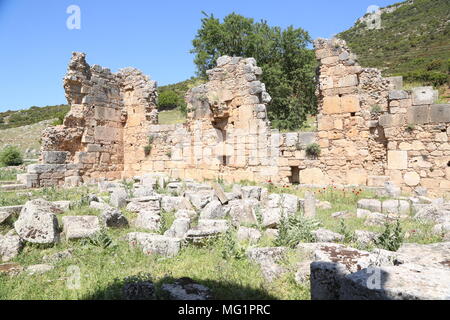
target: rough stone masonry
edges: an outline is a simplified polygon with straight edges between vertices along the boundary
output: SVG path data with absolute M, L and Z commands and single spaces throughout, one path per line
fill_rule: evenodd
M 50 127 L 42 134 L 42 163 L 29 166 L 27 173 L 18 178 L 30 187 L 54 185 L 75 185 L 103 179 L 127 178 L 146 173 L 165 172 L 174 178 L 217 179 L 233 182 L 244 180 L 279 183 L 298 183 L 306 185 L 357 185 L 382 188 L 388 180 L 399 186 L 406 192 L 426 188 L 432 194 L 450 193 L 450 104 L 435 104 L 437 94 L 432 87 L 425 87 L 403 90 L 401 77 L 383 78 L 379 70 L 361 67 L 342 39 L 317 39 L 314 44 L 317 59 L 319 63 L 316 92 L 318 100 L 317 132 L 303 132 L 281 133 L 271 128 L 267 115 L 267 106 L 271 98 L 260 78 L 263 72 L 257 65 L 255 59 L 224 56 L 218 59 L 216 68 L 208 71 L 209 82 L 187 91 L 188 117 L 186 123 L 175 125 L 158 125 L 156 83 L 136 69 L 127 68 L 115 73 L 96 65 L 88 66 L 83 53 L 74 53 L 64 80 L 64 86 L 71 109 L 62 126 Z M 321 149 L 320 157 L 313 157 L 306 152 L 306 146 L 317 142 Z

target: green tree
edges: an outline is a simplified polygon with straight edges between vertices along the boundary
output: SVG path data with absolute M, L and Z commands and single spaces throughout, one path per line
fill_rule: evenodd
M 180 106 L 181 102 L 179 97 L 176 92 L 175 92 L 171 90 L 167 90 L 160 93 L 158 99 L 158 108 L 161 109 L 172 109 Z
M 21 154 L 17 147 L 11 146 L 6 146 L 0 153 L 0 165 L 3 166 L 17 166 L 22 164 L 23 163 L 23 159 Z
M 193 48 L 190 52 L 195 54 L 194 60 L 200 77 L 206 77 L 206 71 L 214 67 L 217 59 L 223 55 L 247 57 L 254 57 L 259 65 L 263 70 L 262 80 L 266 85 L 267 90 L 273 99 L 268 108 L 268 114 L 273 126 L 283 130 L 292 130 L 300 128 L 308 114 L 316 113 L 315 80 L 315 72 L 316 64 L 313 51 L 306 47 L 312 42 L 309 34 L 303 29 L 290 26 L 285 29 L 269 26 L 266 21 L 256 22 L 252 19 L 233 13 L 225 17 L 222 22 L 213 16 L 205 14 L 202 20 L 202 25 L 193 41 Z

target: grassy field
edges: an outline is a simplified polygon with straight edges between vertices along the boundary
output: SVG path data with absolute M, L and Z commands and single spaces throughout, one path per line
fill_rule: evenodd
M 68 249 L 72 249 L 72 257 L 54 264 L 55 268 L 51 271 L 42 275 L 29 276 L 25 272 L 13 277 L 0 274 L 0 299 L 120 299 L 124 277 L 149 274 L 156 285 L 158 297 L 162 297 L 159 287 L 164 283 L 171 282 L 174 278 L 188 277 L 211 288 L 216 299 L 268 299 L 301 300 L 310 298 L 309 283 L 298 285 L 294 279 L 296 264 L 302 260 L 293 249 L 289 249 L 288 257 L 283 263 L 290 271 L 274 282 L 269 283 L 264 280 L 258 266 L 250 262 L 243 253 L 251 246 L 247 243 L 238 243 L 235 239 L 235 229 L 228 235 L 206 243 L 201 247 L 190 245 L 183 248 L 178 256 L 171 258 L 144 255 L 140 250 L 130 248 L 123 238 L 129 232 L 142 230 L 130 228 L 117 230 L 106 230 L 107 237 L 112 241 L 111 245 L 105 247 L 98 243 L 93 244 L 85 241 L 69 242 L 64 241 L 52 247 L 45 247 L 27 244 L 21 254 L 13 261 L 25 267 L 31 265 L 43 263 L 43 256 Z M 343 226 L 339 220 L 331 217 L 331 213 L 339 211 L 356 212 L 356 202 L 362 198 L 374 196 L 370 193 L 357 189 L 345 191 L 329 188 L 315 191 L 318 198 L 323 201 L 329 201 L 332 205 L 331 209 L 318 209 L 317 219 L 323 227 L 339 232 Z M 9 205 L 22 204 L 30 199 L 40 197 L 50 201 L 61 200 L 82 200 L 88 193 L 96 192 L 96 188 L 82 188 L 69 189 L 49 188 L 23 192 L 0 192 L 0 205 Z M 431 234 L 431 225 L 423 224 L 410 219 L 401 222 L 403 230 L 413 235 L 405 240 L 409 242 L 430 243 L 442 240 Z M 372 227 L 365 226 L 362 219 L 355 218 L 345 219 L 345 224 L 349 231 L 359 230 L 382 231 L 383 227 L 376 226 Z M 59 216 L 59 222 L 64 215 L 96 215 L 100 213 L 79 201 L 79 205 Z M 266 185 L 271 193 L 291 193 L 302 197 L 305 190 L 292 187 L 284 188 Z M 80 271 L 80 288 L 71 290 L 67 285 L 73 278 L 73 266 Z M 263 238 L 257 246 L 261 247 L 274 245 L 273 239 Z M 173 213 L 163 213 L 167 222 L 161 233 L 172 223 Z M 5 233 L 12 228 L 13 221 L 9 221 L 9 225 L 0 227 L 0 233 Z M 124 210 L 124 215 L 130 220 L 136 216 Z M 354 242 L 347 245 L 357 246 Z
M 172 110 L 164 111 L 159 112 L 158 117 L 159 124 L 177 124 L 186 122 L 186 117 L 180 110 L 176 109 Z
M 41 122 L 25 126 L 6 129 L 0 130 L 0 151 L 7 145 L 13 145 L 18 147 L 23 154 L 27 148 L 38 150 L 40 149 L 40 140 L 43 130 L 49 126 L 54 120 L 46 120 Z

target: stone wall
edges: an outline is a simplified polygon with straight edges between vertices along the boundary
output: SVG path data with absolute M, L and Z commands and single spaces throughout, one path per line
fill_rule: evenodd
M 317 94 L 319 99 L 318 132 L 319 142 L 322 148 L 320 163 L 317 167 L 321 169 L 327 183 L 366 185 L 376 187 L 383 186 L 385 182 L 392 181 L 401 187 L 404 192 L 410 192 L 419 187 L 423 187 L 437 194 L 450 193 L 450 155 L 449 150 L 450 104 L 435 104 L 437 93 L 432 87 L 414 88 L 408 91 L 402 89 L 402 77 L 383 78 L 378 70 L 360 67 L 346 45 L 345 41 L 337 39 L 319 39 L 315 41 L 316 56 L 320 63 Z
M 337 39 L 317 39 L 314 44 L 319 65 L 317 75 L 317 93 L 318 101 L 317 132 L 281 133 L 271 128 L 267 115 L 267 104 L 272 100 L 261 80 L 262 70 L 256 64 L 255 59 L 224 56 L 218 59 L 216 68 L 208 71 L 209 82 L 187 91 L 188 118 L 185 124 L 163 125 L 158 124 L 156 83 L 135 69 L 128 68 L 112 74 L 109 69 L 87 65 L 84 54 L 74 52 L 64 83 L 67 99 L 72 107 L 62 126 L 48 128 L 42 135 L 42 163 L 30 166 L 27 174 L 19 178 L 30 187 L 60 184 L 75 184 L 103 179 L 128 178 L 150 172 L 167 172 L 174 178 L 221 179 L 231 182 L 246 180 L 259 182 L 296 183 L 307 185 L 358 185 L 382 188 L 387 181 L 393 181 L 407 193 L 423 187 L 436 194 L 450 193 L 450 161 L 450 105 L 436 105 L 436 92 L 430 87 L 403 90 L 401 77 L 383 78 L 379 70 L 360 66 L 344 41 Z M 307 147 L 315 142 L 319 144 L 321 153 L 318 158 L 307 154 Z

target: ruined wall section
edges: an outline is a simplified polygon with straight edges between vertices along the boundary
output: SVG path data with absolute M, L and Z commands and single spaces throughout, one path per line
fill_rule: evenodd
M 153 146 L 145 166 L 146 170 L 170 172 L 172 176 L 181 178 L 212 179 L 220 178 L 230 181 L 250 180 L 255 181 L 267 181 L 273 179 L 279 179 L 278 165 L 278 152 L 274 157 L 271 153 L 271 135 L 270 124 L 267 118 L 266 104 L 271 101 L 264 84 L 260 80 L 262 73 L 261 68 L 257 67 L 255 59 L 225 56 L 218 59 L 217 67 L 207 72 L 209 81 L 202 85 L 191 89 L 186 95 L 188 113 L 187 122 L 183 125 L 168 127 L 159 125 L 150 127 L 149 134 L 152 138 Z
M 438 195 L 450 194 L 450 104 L 436 104 L 437 96 L 437 91 L 430 87 L 417 87 L 410 91 L 400 90 L 390 91 L 389 113 L 382 115 L 379 120 L 379 124 L 384 128 L 385 135 L 388 140 L 387 153 L 386 175 L 406 192 L 426 188 L 430 193 Z
M 388 81 L 382 78 L 378 71 L 371 69 L 365 69 L 358 65 L 356 58 L 350 51 L 343 40 L 337 39 L 319 39 L 314 42 L 316 50 L 316 57 L 319 61 L 317 96 L 318 96 L 318 130 L 319 144 L 322 148 L 320 162 L 317 166 L 324 174 L 316 180 L 322 180 L 322 184 L 345 184 L 366 185 L 370 175 L 382 174 L 383 170 L 383 134 L 378 131 L 378 126 L 372 122 L 378 120 L 372 116 L 372 109 L 377 105 L 381 110 L 387 110 Z M 378 137 L 374 137 L 373 133 L 377 133 Z M 306 170 L 302 175 L 308 175 Z
M 151 80 L 139 70 L 132 68 L 126 68 L 119 71 L 117 75 L 120 85 L 120 92 L 123 105 L 123 110 L 126 115 L 126 119 L 123 129 L 123 176 L 132 176 L 133 174 L 142 170 L 142 163 L 146 157 L 143 147 L 149 143 L 148 138 L 148 128 L 153 124 L 157 124 L 158 120 L 157 103 L 157 85 L 155 81 Z
M 432 194 L 448 194 L 450 190 L 450 163 L 449 142 L 450 104 L 436 104 L 438 93 L 431 87 L 423 87 L 403 90 L 401 77 L 383 78 L 379 70 L 370 68 L 361 68 L 343 40 L 335 39 L 317 39 L 315 43 L 317 58 L 320 62 L 317 92 L 319 104 L 318 125 L 318 135 L 322 153 L 317 168 L 303 170 L 299 175 L 314 176 L 315 181 L 322 181 L 326 184 L 354 184 L 381 187 L 388 181 L 392 181 L 406 192 L 419 191 L 424 187 Z
M 29 166 L 28 171 L 30 175 L 25 178 L 27 185 L 35 186 L 58 185 L 64 184 L 73 185 L 100 178 L 117 179 L 121 177 L 124 169 L 125 157 L 125 151 L 130 152 L 129 143 L 124 147 L 124 139 L 137 140 L 140 144 L 148 123 L 153 123 L 157 120 L 156 101 L 156 84 L 137 70 L 129 68 L 123 70 L 116 74 L 107 69 L 97 65 L 89 66 L 85 58 L 85 54 L 76 52 L 72 56 L 63 82 L 67 100 L 71 107 L 61 126 L 50 127 L 44 131 L 42 138 L 42 164 Z M 139 116 L 144 115 L 138 122 L 134 113 L 135 109 Z

